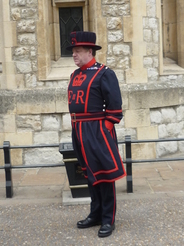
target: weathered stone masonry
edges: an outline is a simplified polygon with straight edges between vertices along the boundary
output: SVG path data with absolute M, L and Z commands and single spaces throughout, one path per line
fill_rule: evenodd
M 67 104 L 67 87 L 69 80 L 68 65 L 72 61 L 67 59 L 54 59 L 54 49 L 57 50 L 57 36 L 58 20 L 57 13 L 59 5 L 55 4 L 55 0 L 4 0 L 0 5 L 0 35 L 0 92 L 0 146 L 4 140 L 9 140 L 12 145 L 25 145 L 66 142 L 71 140 L 71 127 Z M 166 74 L 161 74 L 160 69 L 162 64 L 160 46 L 161 35 L 160 28 L 160 0 L 91 0 L 87 1 L 81 1 L 84 7 L 88 9 L 88 14 L 85 25 L 85 29 L 97 32 L 97 42 L 104 47 L 97 55 L 97 59 L 114 69 L 118 77 L 122 94 L 124 117 L 120 124 L 116 127 L 119 140 L 124 140 L 125 135 L 130 134 L 133 139 L 151 139 L 177 137 L 184 137 L 184 101 L 183 96 L 184 90 L 183 83 L 184 79 L 183 72 Z M 12 150 L 12 164 L 57 163 L 62 161 L 57 149 L 36 149 Z M 183 152 L 183 142 L 174 142 L 170 143 L 158 143 L 138 144 L 133 146 L 133 158 L 153 158 Z M 0 155 L 0 165 L 4 164 L 1 150 Z M 121 146 L 120 151 L 123 157 L 123 147 Z

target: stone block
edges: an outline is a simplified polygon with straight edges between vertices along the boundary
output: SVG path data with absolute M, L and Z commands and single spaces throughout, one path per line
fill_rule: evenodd
M 158 68 L 159 66 L 159 59 L 156 57 L 154 57 L 153 60 L 153 66 L 154 68 Z
M 158 127 L 156 126 L 150 126 L 148 127 L 138 127 L 137 130 L 137 139 L 139 140 L 154 139 L 158 139 Z
M 15 165 L 22 165 L 23 163 L 23 153 L 22 155 L 23 151 L 22 149 L 11 149 L 11 162 L 12 166 Z
M 60 144 L 62 141 L 62 143 L 66 142 L 70 142 L 71 144 L 72 140 L 71 131 L 63 131 L 61 132 L 60 141 L 59 140 Z
M 17 114 L 30 114 L 49 113 L 55 113 L 55 90 L 51 89 L 39 89 L 35 90 L 24 90 L 19 92 L 17 96 Z
M 11 16 L 12 20 L 17 21 L 21 19 L 21 15 L 20 8 L 12 8 L 11 11 Z
M 131 139 L 137 139 L 137 133 L 135 128 L 126 128 L 122 127 L 124 128 L 116 128 L 116 132 L 118 140 L 119 141 L 123 141 L 125 140 L 125 136 L 130 135 L 131 137 Z
M 12 62 L 12 48 L 6 48 L 4 49 L 5 57 L 5 61 L 8 62 Z
M 26 19 L 30 18 L 35 19 L 38 17 L 37 14 L 38 16 L 37 12 L 37 8 L 22 8 L 21 11 L 21 17 Z
M 27 165 L 44 164 L 57 164 L 62 163 L 62 156 L 59 152 L 58 148 L 39 148 L 37 149 L 29 149 L 24 151 L 24 164 Z
M 6 21 L 8 22 L 4 22 L 4 30 L 6 30 L 6 32 L 4 32 L 4 47 L 8 48 L 9 47 L 17 46 L 17 39 L 16 26 L 16 22 L 10 21 Z
M 28 88 L 32 88 L 37 86 L 37 79 L 35 74 L 26 74 L 25 77 L 25 81 L 27 89 Z
M 159 39 L 159 34 L 158 30 L 153 30 L 153 35 L 152 33 L 153 37 L 153 41 L 154 43 L 158 43 Z
M 32 69 L 31 62 L 27 61 L 21 61 L 23 62 L 18 62 L 14 63 L 16 64 L 16 66 L 18 73 L 24 73 L 22 74 L 27 73 L 33 72 L 32 71 Z
M 155 124 L 159 124 L 162 123 L 162 116 L 160 111 L 158 110 L 152 110 L 151 109 L 150 114 L 151 123 Z
M 158 69 L 154 68 L 149 68 L 147 69 L 148 79 L 150 81 L 154 81 L 152 82 L 158 81 L 159 75 Z
M 149 42 L 153 41 L 152 40 L 152 31 L 149 29 L 144 29 L 143 33 L 144 37 L 144 41 Z
M 39 115 L 17 115 L 16 117 L 16 121 L 17 131 L 19 132 L 23 131 L 21 132 L 32 131 L 40 131 L 41 129 L 41 116 Z
M 129 107 L 129 103 L 128 92 L 123 90 L 122 88 L 121 90 L 121 85 L 120 83 L 120 87 L 122 99 L 122 103 L 123 117 L 124 115 L 124 111 L 128 109 Z
M 10 13 L 9 15 L 10 11 L 10 6 L 9 1 L 2 1 L 2 7 L 3 21 L 5 22 L 9 22 L 10 20 Z
M 113 45 L 113 49 L 112 47 L 113 53 L 114 55 L 121 56 L 123 55 L 126 56 L 130 55 L 130 46 L 125 44 L 117 44 Z
M 173 141 L 175 142 L 161 142 L 156 144 L 156 148 L 157 158 L 159 158 L 166 155 L 173 154 L 177 152 L 178 148 L 177 142 Z
M 125 78 L 124 71 L 121 70 L 123 69 L 114 69 L 114 71 L 117 77 L 118 81 L 120 85 L 124 83 L 125 83 Z
M 183 107 L 182 105 L 178 107 L 176 111 L 177 115 L 177 121 L 184 121 L 184 105 Z
M 14 74 L 15 74 L 15 66 L 14 62 L 5 62 L 5 72 L 7 75 Z
M 146 55 L 147 48 L 146 43 L 141 40 L 140 42 L 134 41 L 132 45 L 132 52 L 133 56 L 137 56 L 141 58 L 140 59 L 139 62 L 143 63 L 142 60 L 143 60 L 143 56 L 147 56 Z
M 22 20 L 18 22 L 17 27 L 17 31 L 20 33 L 31 33 L 35 32 L 36 28 L 35 21 L 33 20 Z
M 144 62 L 144 67 L 147 68 L 149 68 L 153 66 L 153 61 L 152 57 L 144 57 L 143 64 Z
M 30 48 L 23 46 L 21 47 L 19 47 L 15 48 L 14 53 L 14 60 L 21 61 L 25 61 L 29 60 L 29 56 Z
M 27 0 L 26 5 L 28 7 L 37 7 L 38 3 L 38 1 L 36 0 Z
M 155 0 L 148 0 L 147 3 L 147 16 L 152 17 L 156 17 L 156 7 Z
M 15 119 L 15 115 L 7 114 L 8 115 L 4 115 L 4 132 L 6 133 L 10 132 L 14 133 L 16 130 Z
M 162 117 L 162 121 L 165 125 L 167 123 L 176 122 L 176 111 L 172 108 L 164 108 L 162 109 L 161 110 Z
M 55 52 L 54 50 L 55 54 L 55 60 L 58 60 L 59 59 L 61 55 L 60 44 L 60 31 L 59 27 L 60 28 L 59 24 L 55 23 L 54 24 L 54 44 Z
M 150 126 L 150 118 L 149 109 L 140 109 L 136 110 L 126 110 L 125 113 L 125 127 L 134 128 L 139 127 L 143 127 Z
M 171 123 L 166 125 L 164 124 L 159 125 L 158 128 L 159 138 L 173 138 L 177 137 L 176 138 L 184 132 L 184 122 L 181 122 L 177 123 Z
M 68 111 L 68 97 L 67 90 L 60 88 L 56 90 L 56 112 L 59 113 L 68 113 L 69 109 Z
M 71 131 L 72 127 L 71 126 L 71 118 L 70 114 L 63 114 L 62 119 L 62 130 L 65 131 Z
M 114 43 L 119 42 L 123 40 L 123 34 L 122 30 L 118 30 L 114 31 L 109 31 L 108 34 L 108 42 L 110 42 Z
M 137 144 L 132 144 L 132 159 L 135 160 L 140 160 L 151 159 L 155 159 L 156 157 L 156 148 L 155 143 L 141 143 Z
M 111 30 L 115 29 L 116 30 L 122 29 L 122 22 L 120 17 L 113 17 L 111 18 L 107 18 L 107 29 Z
M 124 42 L 132 42 L 133 36 L 133 21 L 131 16 L 123 16 L 123 30 Z
M 116 59 L 113 57 L 107 57 L 107 63 L 106 61 L 107 66 L 108 66 L 112 69 L 116 67 Z
M 166 125 L 162 124 L 158 126 L 158 132 L 159 138 L 168 138 L 167 128 Z
M 7 89 L 13 89 L 24 88 L 24 79 L 23 74 L 8 74 L 6 77 L 7 81 L 6 86 Z
M 141 56 L 132 56 L 131 59 L 131 66 L 132 70 L 136 69 L 140 69 L 143 70 L 141 69 L 147 70 L 143 68 L 143 57 Z
M 35 132 L 34 134 L 33 141 L 34 144 L 57 144 L 59 142 L 58 133 L 59 132 L 53 131 L 43 131 L 39 132 Z
M 18 40 L 21 45 L 36 45 L 36 35 L 33 33 L 26 33 L 22 34 L 19 34 L 18 36 Z
M 118 70 L 119 69 L 125 70 L 128 69 L 130 66 L 130 61 L 129 57 L 124 57 L 126 58 L 119 59 L 116 66 Z
M 142 18 L 142 16 L 146 16 L 146 0 L 132 0 L 130 1 L 131 15 L 136 17 L 137 17 L 137 16 Z
M 129 94 L 129 109 L 148 108 L 153 108 L 166 107 L 170 106 L 179 105 L 179 99 L 180 94 L 179 93 L 184 90 L 181 88 L 163 88 L 158 89 L 148 89 L 137 91 L 131 91 Z
M 149 28 L 158 30 L 158 22 L 157 18 L 149 18 L 148 24 Z
M 157 55 L 159 54 L 159 44 L 155 43 L 147 43 L 146 53 L 148 55 L 146 56 Z
M 57 131 L 61 130 L 61 118 L 59 113 L 59 115 L 55 115 L 51 114 L 53 115 L 44 115 L 40 118 L 42 118 L 42 127 L 43 131 Z
M 126 83 L 129 84 L 134 84 L 147 83 L 148 80 L 147 75 L 147 69 L 142 68 L 141 70 L 139 69 L 133 68 L 135 69 L 128 69 L 125 71 L 126 77 Z
M 38 76 L 39 80 L 45 80 L 47 78 L 48 70 L 48 64 L 47 64 L 45 56 L 41 55 L 41 57 L 39 54 L 38 59 Z M 37 51 L 40 52 L 40 50 Z
M 6 90 L 0 90 L 0 106 L 1 104 L 0 110 L 0 114 L 13 113 L 14 113 L 16 109 L 15 92 Z
M 24 132 L 22 133 L 5 133 L 4 135 L 4 139 L 5 141 L 9 141 L 11 146 L 28 145 L 32 145 L 33 141 L 32 132 Z

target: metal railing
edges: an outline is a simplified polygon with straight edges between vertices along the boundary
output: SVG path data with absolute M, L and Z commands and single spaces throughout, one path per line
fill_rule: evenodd
M 158 162 L 171 161 L 179 161 L 184 160 L 184 157 L 174 158 L 164 158 L 148 159 L 132 160 L 132 144 L 148 143 L 153 142 L 163 142 L 180 141 L 184 141 L 184 138 L 171 139 L 164 139 L 142 140 L 131 140 L 131 136 L 129 136 L 131 135 L 125 136 L 125 141 L 119 141 L 118 144 L 125 144 L 125 159 L 123 159 L 123 163 L 126 163 L 126 170 L 127 174 L 126 179 L 127 189 L 127 193 L 133 193 L 133 185 L 132 168 L 132 164 L 135 163 Z M 12 198 L 13 194 L 13 189 L 12 174 L 11 170 L 14 169 L 19 169 L 26 168 L 24 169 L 32 168 L 57 167 L 65 166 L 65 164 L 64 163 L 58 164 L 46 164 L 26 165 L 22 165 L 14 166 L 16 165 L 11 166 L 11 160 L 10 149 L 18 149 L 37 148 L 58 147 L 59 147 L 59 144 L 45 145 L 20 146 L 10 146 L 10 142 L 8 141 L 4 141 L 3 146 L 0 146 L 0 150 L 3 149 L 4 153 L 4 166 L 0 166 L 0 169 L 4 169 L 5 170 L 6 192 L 6 198 Z

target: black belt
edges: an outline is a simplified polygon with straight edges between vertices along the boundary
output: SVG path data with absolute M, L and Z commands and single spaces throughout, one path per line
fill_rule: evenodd
M 69 114 L 71 115 L 71 120 L 72 122 L 87 121 L 101 120 L 105 119 L 105 112 L 96 112 L 92 113 L 73 113 Z

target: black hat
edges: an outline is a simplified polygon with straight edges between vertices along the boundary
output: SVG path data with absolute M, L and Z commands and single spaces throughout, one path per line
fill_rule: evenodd
M 79 31 L 77 32 L 73 32 L 70 34 L 71 42 L 71 46 L 69 46 L 65 49 L 70 50 L 72 50 L 73 47 L 82 46 L 87 46 L 95 49 L 96 50 L 100 50 L 102 47 L 95 44 L 96 42 L 96 34 L 93 32 L 89 32 Z

